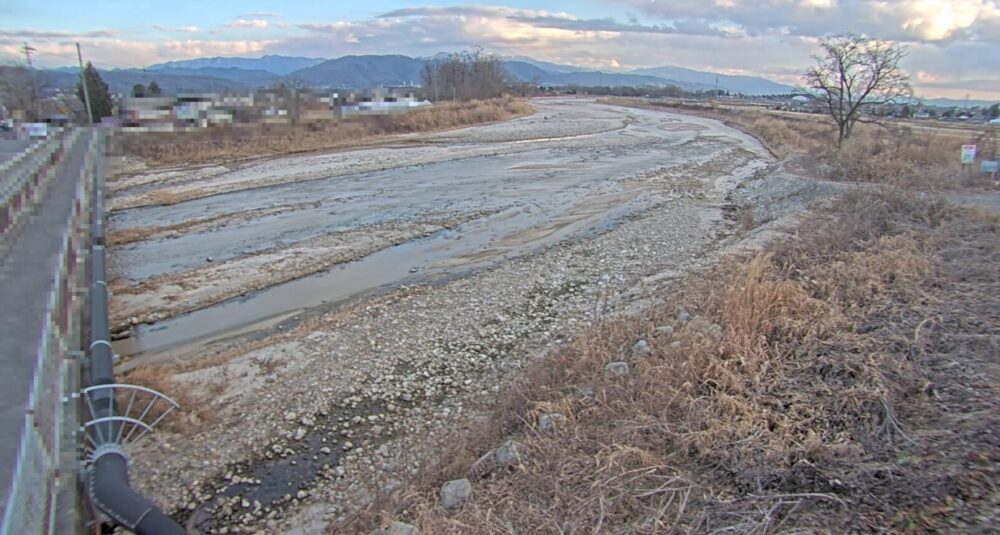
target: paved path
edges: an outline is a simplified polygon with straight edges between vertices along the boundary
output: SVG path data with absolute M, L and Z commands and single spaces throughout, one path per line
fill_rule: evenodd
M 77 184 L 83 165 L 84 155 L 89 144 L 90 134 L 83 134 L 68 152 L 44 195 L 43 201 L 24 224 L 0 267 L 0 371 L 0 454 L 0 518 L 7 503 L 35 370 L 35 364 L 51 291 L 55 282 L 53 277 L 58 256 L 63 246 L 62 239 L 75 196 Z
M 23 151 L 36 140 L 32 140 L 27 139 L 23 140 L 0 140 L 0 164 L 12 158 L 16 155 Z

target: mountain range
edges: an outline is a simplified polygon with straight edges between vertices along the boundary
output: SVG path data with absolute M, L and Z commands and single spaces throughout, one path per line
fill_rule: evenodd
M 227 57 L 195 58 L 195 59 L 167 62 L 148 66 L 147 69 L 160 71 L 176 69 L 236 68 L 250 70 L 259 70 L 272 73 L 281 76 L 288 75 L 298 70 L 308 68 L 323 62 L 327 60 L 323 58 L 298 57 L 275 55 L 266 55 L 259 58 Z
M 166 93 L 256 89 L 290 81 L 313 87 L 364 88 L 382 85 L 419 85 L 420 71 L 425 62 L 440 58 L 441 54 L 430 58 L 416 58 L 400 55 L 358 55 L 330 59 L 268 55 L 258 58 L 226 57 L 199 58 L 155 64 L 142 69 L 117 69 L 101 70 L 101 75 L 114 93 L 128 93 L 135 84 L 147 84 L 154 79 Z M 792 93 L 795 88 L 758 77 L 726 75 L 668 66 L 654 68 L 607 72 L 535 60 L 527 56 L 504 58 L 507 71 L 519 81 L 548 86 L 675 86 L 691 91 L 718 89 L 750 95 Z M 53 87 L 67 87 L 76 84 L 77 70 L 70 67 L 43 71 L 46 83 Z

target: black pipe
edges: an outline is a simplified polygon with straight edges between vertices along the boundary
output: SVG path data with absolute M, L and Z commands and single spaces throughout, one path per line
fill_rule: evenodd
M 128 482 L 128 461 L 122 454 L 109 452 L 101 456 L 94 462 L 89 471 L 87 485 L 89 494 L 94 504 L 116 522 L 140 535 L 186 535 L 186 531 L 169 517 L 163 513 L 150 501 L 131 489 Z
M 99 424 L 90 429 L 91 436 L 98 448 L 87 472 L 87 488 L 91 501 L 113 520 L 140 535 L 185 535 L 186 531 L 172 519 L 163 513 L 150 501 L 131 488 L 128 479 L 128 458 L 113 438 L 119 436 L 120 423 L 113 422 L 108 426 Z M 88 385 L 114 385 L 113 356 L 108 327 L 106 271 L 104 237 L 103 158 L 102 134 L 99 130 L 91 134 L 98 136 L 98 152 L 95 156 L 91 255 L 90 344 L 88 350 Z M 116 405 L 113 388 L 91 390 L 89 399 L 94 419 L 116 415 Z M 99 432 L 97 428 L 109 430 L 106 434 Z
M 90 331 L 91 335 L 89 367 L 89 385 L 96 385 L 110 384 L 114 383 L 113 361 L 113 352 L 109 340 L 109 331 L 107 309 L 107 287 L 106 283 L 105 246 L 96 244 L 91 246 L 91 276 Z

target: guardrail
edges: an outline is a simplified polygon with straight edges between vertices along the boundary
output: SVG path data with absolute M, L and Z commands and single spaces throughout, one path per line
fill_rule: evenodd
M 81 313 L 83 301 L 84 278 L 92 178 L 86 165 L 77 183 L 75 199 L 66 223 L 60 252 L 52 274 L 53 285 L 46 311 L 46 318 L 35 360 L 35 372 L 22 432 L 11 491 L 0 528 L 0 534 L 60 533 L 74 531 L 79 524 L 76 492 L 78 460 L 75 456 L 78 424 L 77 404 L 80 370 Z M 59 150 L 69 150 L 80 136 L 74 134 L 59 141 Z M 35 152 L 44 155 L 53 153 Z

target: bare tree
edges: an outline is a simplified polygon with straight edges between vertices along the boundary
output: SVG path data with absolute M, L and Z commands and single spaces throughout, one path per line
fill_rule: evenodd
M 912 94 L 909 78 L 899 67 L 899 62 L 906 54 L 906 48 L 900 44 L 847 34 L 822 40 L 820 44 L 823 54 L 814 57 L 816 65 L 804 74 L 805 85 L 818 92 L 821 100 L 827 105 L 828 111 L 838 127 L 838 147 L 851 136 L 855 123 L 862 119 L 866 108 L 895 102 Z
M 421 71 L 421 79 L 425 98 L 435 101 L 439 100 L 438 90 L 439 78 L 438 73 L 439 69 L 436 62 L 428 61 L 423 64 Z
M 21 115 L 21 118 L 29 121 L 38 120 L 37 91 L 38 86 L 35 74 L 30 69 L 20 66 L 12 66 L 2 65 L 0 69 L 0 104 L 10 112 L 16 115 Z
M 441 60 L 426 63 L 421 72 L 421 76 L 425 94 L 436 99 L 440 98 L 458 101 L 493 98 L 503 95 L 510 87 L 510 77 L 501 58 L 492 54 L 488 54 L 477 48 L 475 51 L 453 54 Z

